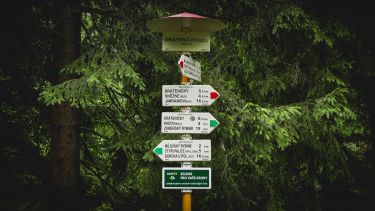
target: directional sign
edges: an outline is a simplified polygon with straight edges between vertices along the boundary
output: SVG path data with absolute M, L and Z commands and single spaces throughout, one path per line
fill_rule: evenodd
M 206 112 L 162 112 L 162 116 L 161 133 L 169 133 L 202 134 L 207 134 L 212 132 L 219 123 L 210 113 Z
M 165 161 L 211 161 L 211 140 L 163 140 L 158 146 L 154 148 L 153 152 L 158 155 L 161 160 Z
M 162 170 L 162 188 L 165 189 L 211 189 L 211 168 L 188 168 L 168 167 L 164 167 Z
M 162 85 L 162 98 L 163 106 L 209 106 L 219 98 L 220 94 L 209 85 Z
M 162 51 L 179 51 L 194 52 L 192 51 L 201 52 L 209 52 L 210 50 L 210 34 L 207 32 L 164 32 L 163 34 L 162 47 Z
M 180 67 L 183 75 L 198 81 L 201 81 L 201 64 L 197 61 L 187 56 L 183 55 L 179 58 L 178 64 Z

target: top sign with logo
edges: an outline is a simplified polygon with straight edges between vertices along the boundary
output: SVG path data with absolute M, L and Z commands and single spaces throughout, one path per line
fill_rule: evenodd
M 209 52 L 210 50 L 210 36 L 208 32 L 164 32 L 163 35 L 162 46 L 162 50 L 165 51 L 179 51 L 200 52 Z

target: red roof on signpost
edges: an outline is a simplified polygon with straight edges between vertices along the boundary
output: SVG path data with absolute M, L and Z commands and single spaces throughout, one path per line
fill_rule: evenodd
M 177 14 L 152 20 L 147 22 L 146 27 L 152 31 L 159 32 L 179 32 L 184 29 L 189 28 L 191 32 L 213 32 L 221 30 L 227 26 L 223 22 L 219 20 L 206 17 L 191 13 L 185 12 L 183 13 Z
M 186 12 L 178 14 L 165 17 L 162 18 L 204 18 L 211 19 L 207 17 L 206 17 L 191 13 Z

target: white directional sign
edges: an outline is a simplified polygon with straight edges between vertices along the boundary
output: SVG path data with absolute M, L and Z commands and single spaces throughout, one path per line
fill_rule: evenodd
M 163 140 L 158 146 L 154 148 L 153 152 L 158 155 L 161 160 L 165 161 L 211 161 L 211 140 Z
M 206 112 L 162 112 L 162 116 L 161 133 L 169 133 L 202 134 L 207 134 L 212 132 L 219 124 L 219 123 L 210 113 Z
M 209 85 L 162 85 L 162 98 L 163 106 L 209 106 L 219 98 L 220 94 Z
M 178 63 L 178 64 L 181 68 L 182 73 L 183 75 L 198 81 L 201 81 L 201 64 L 197 61 L 196 61 L 191 58 L 184 55 L 182 55 L 179 60 Z

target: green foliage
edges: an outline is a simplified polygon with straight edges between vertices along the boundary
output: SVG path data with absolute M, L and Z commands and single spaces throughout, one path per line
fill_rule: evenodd
M 285 31 L 290 32 L 294 30 L 302 32 L 306 38 L 312 40 L 313 45 L 316 45 L 322 42 L 331 48 L 333 47 L 333 42 L 332 38 L 329 38 L 324 31 L 317 21 L 312 17 L 306 14 L 302 8 L 287 4 L 285 5 L 278 6 L 272 12 L 276 17 L 272 21 L 273 28 L 272 29 L 272 34 L 279 36 Z
M 136 72 L 117 53 L 115 49 L 109 49 L 110 53 L 105 49 L 98 52 L 89 52 L 81 57 L 69 66 L 66 67 L 61 71 L 65 74 L 70 74 L 83 75 L 79 78 L 50 87 L 41 94 L 41 99 L 48 105 L 58 104 L 66 101 L 75 106 L 79 106 L 83 107 L 95 104 L 101 104 L 106 103 L 106 99 L 96 93 L 101 93 L 110 88 L 118 92 L 136 89 L 139 90 L 144 90 L 144 84 L 142 80 Z
M 320 204 L 327 184 L 351 180 L 348 163 L 351 153 L 359 153 L 359 140 L 363 140 L 365 129 L 356 104 L 356 94 L 349 80 L 354 67 L 351 59 L 342 55 L 339 44 L 343 41 L 350 41 L 351 33 L 339 22 L 322 22 L 304 9 L 303 4 L 297 6 L 289 1 L 239 1 L 232 4 L 226 1 L 219 1 L 195 11 L 199 14 L 215 15 L 227 21 L 228 28 L 212 35 L 211 53 L 195 53 L 192 57 L 202 63 L 202 84 L 211 84 L 222 96 L 212 107 L 198 109 L 211 112 L 220 122 L 220 126 L 209 136 L 198 135 L 193 138 L 211 138 L 213 147 L 212 162 L 198 165 L 213 167 L 213 191 L 193 193 L 200 209 L 254 210 L 305 210 L 327 208 Z M 178 139 L 178 136 L 160 134 L 160 112 L 170 110 L 161 106 L 161 84 L 178 84 L 179 74 L 176 62 L 180 54 L 160 52 L 161 35 L 147 31 L 144 25 L 147 20 L 178 12 L 153 2 L 138 2 L 131 6 L 127 3 L 90 1 L 87 6 L 97 9 L 102 13 L 88 12 L 83 15 L 82 47 L 85 52 L 77 61 L 62 70 L 63 74 L 75 74 L 78 78 L 47 88 L 39 98 L 48 105 L 66 102 L 81 107 L 85 115 L 83 135 L 85 144 L 82 148 L 82 174 L 85 179 L 88 197 L 99 197 L 102 201 L 92 204 L 92 208 L 103 209 L 129 208 L 140 209 L 179 209 L 176 192 L 161 190 L 161 166 L 167 166 L 153 155 L 152 149 L 163 139 Z M 181 3 L 181 8 L 193 8 L 187 3 Z M 293 201 L 297 197 L 305 200 Z
M 221 123 L 210 135 L 193 135 L 194 139 L 212 139 L 212 162 L 193 163 L 197 166 L 207 166 L 213 169 L 213 190 L 193 192 L 193 208 L 197 210 L 371 210 L 373 194 L 369 187 L 373 184 L 373 142 L 374 119 L 373 90 L 373 55 L 357 29 L 339 19 L 341 15 L 331 16 L 331 10 L 315 1 L 265 0 L 213 1 L 107 1 L 88 0 L 82 2 L 81 57 L 61 70 L 62 75 L 76 75 L 75 79 L 55 85 L 51 83 L 54 40 L 56 33 L 53 22 L 55 2 L 41 1 L 15 5 L 10 25 L 20 30 L 13 37 L 6 34 L 4 55 L 0 70 L 1 101 L 0 123 L 3 130 L 0 158 L 5 169 L 0 207 L 6 209 L 42 209 L 46 197 L 48 168 L 46 156 L 50 153 L 49 114 L 47 105 L 67 103 L 80 108 L 82 113 L 81 136 L 81 179 L 85 205 L 89 210 L 180 210 L 180 191 L 161 190 L 161 167 L 166 166 L 180 166 L 180 163 L 164 163 L 151 151 L 164 139 L 180 139 L 180 135 L 160 134 L 160 115 L 162 111 L 177 111 L 179 108 L 162 108 L 161 103 L 161 85 L 166 84 L 179 84 L 180 75 L 176 63 L 181 53 L 161 51 L 161 35 L 147 30 L 144 23 L 149 20 L 186 11 L 220 19 L 227 23 L 227 29 L 211 34 L 211 53 L 193 53 L 192 57 L 202 63 L 202 82 L 193 84 L 210 84 L 221 94 L 220 99 L 209 107 L 192 108 L 196 111 L 211 112 Z

